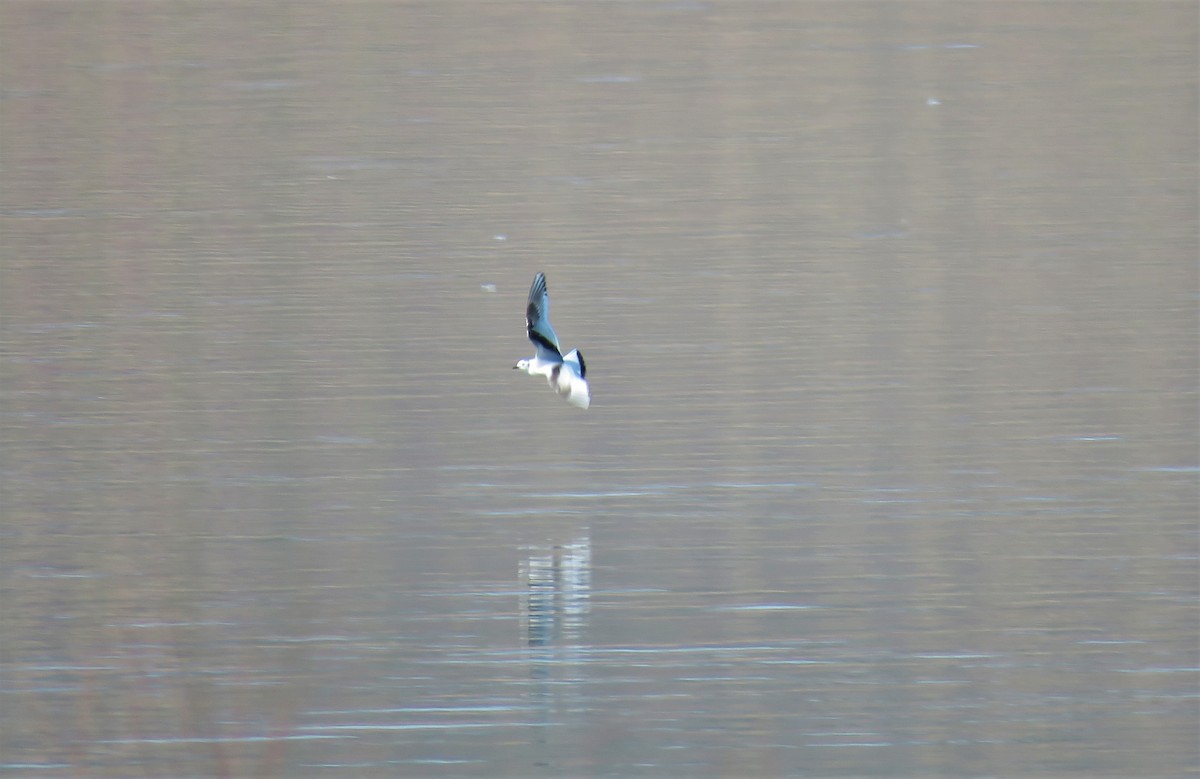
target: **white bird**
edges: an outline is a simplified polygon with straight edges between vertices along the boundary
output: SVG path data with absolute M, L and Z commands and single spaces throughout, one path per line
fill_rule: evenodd
M 589 387 L 586 381 L 586 365 L 582 356 L 577 349 L 573 349 L 565 355 L 561 354 L 558 339 L 549 320 L 549 298 L 544 273 L 538 272 L 530 288 L 526 314 L 528 337 L 536 348 L 536 355 L 530 358 L 519 360 L 513 367 L 532 375 L 538 375 L 546 377 L 550 386 L 574 406 L 585 409 L 590 405 Z

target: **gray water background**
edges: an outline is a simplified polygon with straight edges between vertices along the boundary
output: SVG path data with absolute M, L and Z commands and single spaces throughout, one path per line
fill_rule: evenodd
M 1194 3 L 439 2 L 382 4 L 32 3 L 0 2 L 0 270 L 3 521 L 0 527 L 0 772 L 7 776 L 1186 776 L 1200 769 L 1197 751 L 1197 9 Z M 522 332 L 525 295 L 535 271 L 547 272 L 558 335 L 587 355 L 594 405 L 582 413 L 510 365 L 532 351 Z

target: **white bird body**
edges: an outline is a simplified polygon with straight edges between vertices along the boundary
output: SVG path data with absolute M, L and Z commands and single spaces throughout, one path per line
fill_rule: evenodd
M 538 272 L 531 286 L 526 315 L 528 336 L 536 349 L 536 354 L 531 358 L 519 360 L 514 367 L 531 375 L 544 376 L 552 388 L 574 406 L 585 409 L 590 406 L 590 393 L 586 378 L 586 363 L 577 349 L 573 349 L 565 355 L 561 354 L 558 339 L 549 321 L 549 298 L 544 274 Z

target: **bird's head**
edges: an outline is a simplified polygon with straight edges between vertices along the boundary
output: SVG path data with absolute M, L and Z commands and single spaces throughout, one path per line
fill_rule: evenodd
M 515 369 L 521 370 L 527 373 L 529 372 L 530 360 L 525 359 L 521 359 L 512 367 Z

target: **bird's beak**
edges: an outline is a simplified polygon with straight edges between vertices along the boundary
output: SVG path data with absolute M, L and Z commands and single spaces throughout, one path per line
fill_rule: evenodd
M 518 369 L 519 367 L 520 366 L 515 364 L 511 367 L 514 369 Z

